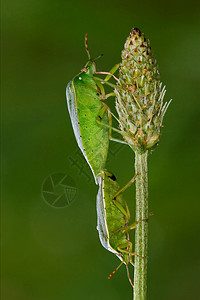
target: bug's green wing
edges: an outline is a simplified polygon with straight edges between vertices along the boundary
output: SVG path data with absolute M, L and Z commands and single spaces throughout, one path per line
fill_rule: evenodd
M 97 196 L 97 228 L 99 235 L 100 241 L 103 247 L 113 253 L 117 255 L 118 255 L 118 252 L 110 246 L 110 233 L 108 227 L 107 220 L 106 203 L 107 193 L 105 194 L 104 190 L 105 186 L 105 180 L 104 182 L 105 176 L 105 172 L 107 171 L 102 170 L 100 175 L 98 176 L 98 180 L 99 188 Z
M 98 124 L 96 121 L 103 104 L 100 101 L 96 84 L 92 76 L 89 75 L 84 72 L 79 74 L 68 84 L 66 92 L 68 108 L 74 132 L 78 145 L 86 159 L 93 173 L 96 181 L 97 174 L 99 174 L 100 170 L 104 169 L 107 157 L 108 150 L 109 144 L 109 134 L 110 130 L 107 128 Z M 109 111 L 107 111 L 103 116 L 102 123 L 109 125 Z
M 99 183 L 99 189 L 97 197 L 97 227 L 99 234 L 100 240 L 103 246 L 108 250 L 114 253 L 121 259 L 121 255 L 119 253 L 117 247 L 126 241 L 127 237 L 125 233 L 122 233 L 121 229 L 125 228 L 126 224 L 126 219 L 124 215 L 117 206 L 113 203 L 113 197 L 120 189 L 120 187 L 116 180 L 115 176 L 111 173 L 106 170 L 101 170 L 101 176 L 98 177 Z M 124 209 L 126 209 L 124 199 L 122 193 L 117 197 L 117 201 L 121 204 Z

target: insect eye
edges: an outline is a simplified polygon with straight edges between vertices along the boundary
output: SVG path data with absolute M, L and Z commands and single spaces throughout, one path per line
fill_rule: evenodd
M 82 70 L 81 68 L 81 72 L 87 72 L 88 70 L 85 66 Z

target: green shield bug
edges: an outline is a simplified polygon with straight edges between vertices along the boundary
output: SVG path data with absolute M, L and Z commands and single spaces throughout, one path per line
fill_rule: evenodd
M 102 169 L 104 169 L 107 157 L 109 144 L 109 140 L 111 133 L 111 114 L 109 108 L 100 100 L 104 100 L 115 93 L 105 94 L 102 82 L 106 83 L 109 78 L 108 76 L 115 76 L 111 73 L 107 72 L 96 72 L 96 68 L 95 61 L 90 58 L 87 43 L 87 36 L 86 34 L 85 45 L 89 60 L 85 66 L 78 75 L 75 76 L 68 84 L 66 90 L 67 105 L 73 129 L 78 145 L 91 169 L 93 173 L 96 182 L 97 184 L 97 176 Z M 94 77 L 94 74 L 106 74 L 108 75 L 106 80 L 102 80 Z M 101 126 L 99 119 L 106 126 Z M 113 68 L 114 72 L 118 67 Z
M 129 239 L 129 230 L 135 228 L 138 222 L 136 222 L 129 226 L 130 213 L 127 205 L 123 197 L 122 191 L 124 191 L 130 184 L 134 182 L 136 175 L 122 190 L 116 180 L 115 176 L 111 173 L 104 169 L 98 177 L 99 189 L 97 197 L 97 229 L 99 233 L 99 236 L 102 246 L 113 253 L 121 260 L 121 264 L 110 274 L 109 278 L 114 274 L 123 263 L 126 265 L 127 272 L 128 278 L 133 287 L 133 284 L 129 272 L 128 265 L 130 262 L 133 266 L 132 256 L 134 255 L 138 256 L 132 251 L 132 244 Z

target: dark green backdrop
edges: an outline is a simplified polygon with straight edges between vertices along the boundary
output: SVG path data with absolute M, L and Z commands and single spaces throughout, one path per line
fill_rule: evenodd
M 200 271 L 199 180 L 199 165 L 200 65 L 199 61 L 200 39 L 200 7 L 193 0 L 188 2 L 180 1 L 98 1 L 3 0 L 2 5 L 2 139 L 3 146 L 2 157 L 3 188 L 2 193 L 2 288 L 4 300 L 19 300 L 112 299 L 131 299 L 131 288 L 126 277 L 126 272 L 123 266 L 110 281 L 106 277 L 119 263 L 118 259 L 101 246 L 96 229 L 95 201 L 97 190 L 90 171 L 79 155 L 66 105 L 65 90 L 67 83 L 84 65 L 87 59 L 83 44 L 85 32 L 89 33 L 89 47 L 93 57 L 104 52 L 104 57 L 98 61 L 98 70 L 108 70 L 116 63 L 120 61 L 120 54 L 124 43 L 132 27 L 139 27 L 150 40 L 152 48 L 159 63 L 162 81 L 168 86 L 165 100 L 174 99 L 164 119 L 164 126 L 159 146 L 149 157 L 149 201 L 150 209 L 155 215 L 150 219 L 148 281 L 149 300 L 179 300 L 198 299 L 200 291 L 199 278 Z M 41 190 L 46 176 L 61 173 L 71 176 L 77 187 L 77 193 L 74 201 L 69 207 L 57 208 L 48 205 L 41 196 Z M 116 145 L 112 142 L 109 154 L 108 168 L 115 173 L 121 185 L 125 184 L 134 173 L 134 155 L 128 147 Z M 134 220 L 134 186 L 125 192 Z M 114 109 L 113 99 L 108 104 Z M 72 161 L 74 160 L 79 163 L 79 169 Z

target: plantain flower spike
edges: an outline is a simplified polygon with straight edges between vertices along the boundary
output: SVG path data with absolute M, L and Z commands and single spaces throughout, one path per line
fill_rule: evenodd
M 164 115 L 171 101 L 163 103 L 164 96 L 166 91 L 165 86 L 162 86 L 156 61 L 153 56 L 149 42 L 144 36 L 139 29 L 133 28 L 125 43 L 121 56 L 122 60 L 119 71 L 119 81 L 115 90 L 116 98 L 116 107 L 119 117 L 119 126 L 124 139 L 136 152 L 143 153 L 158 143 Z

